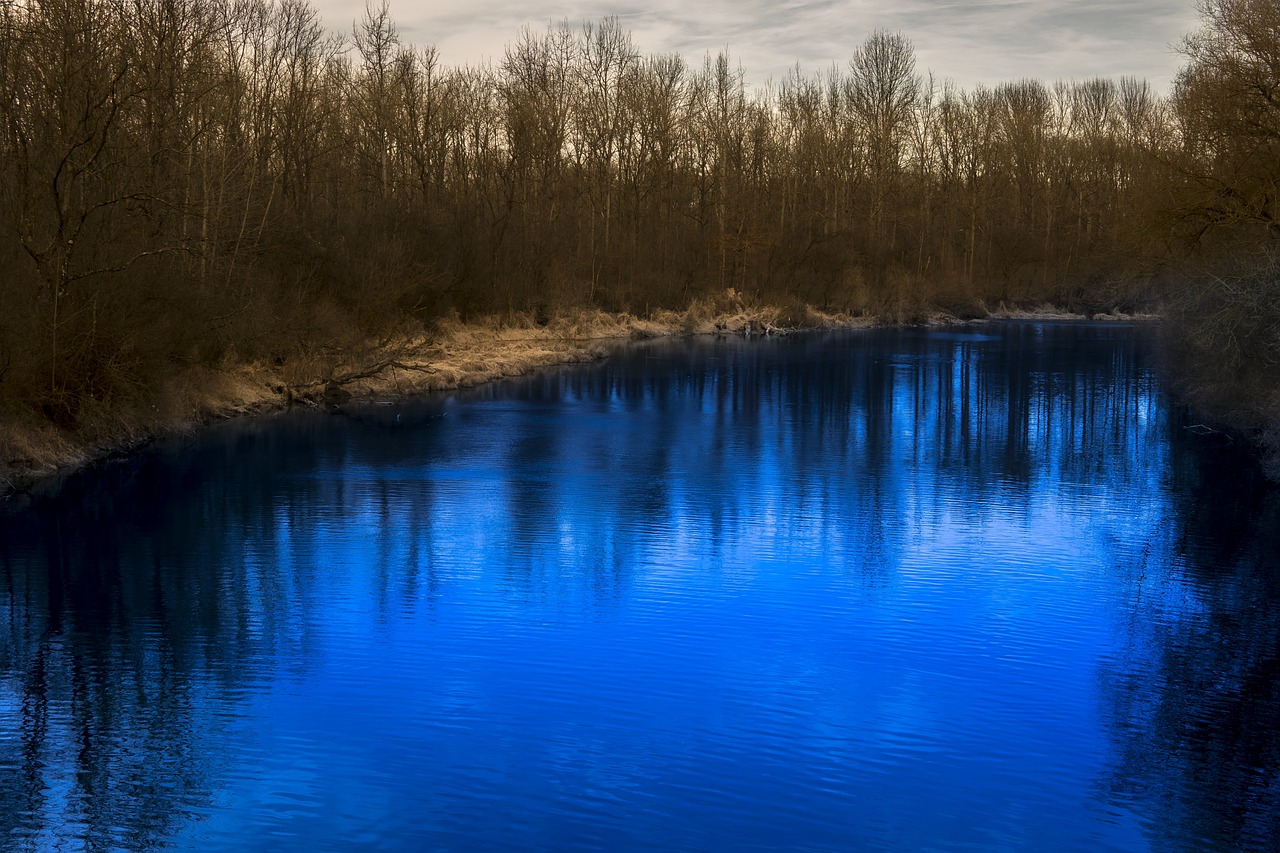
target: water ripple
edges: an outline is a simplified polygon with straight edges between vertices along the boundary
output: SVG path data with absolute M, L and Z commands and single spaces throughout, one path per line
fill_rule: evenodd
M 693 341 L 639 345 L 610 360 L 437 399 L 230 426 L 72 481 L 63 496 L 0 521 L 0 611 L 0 843 L 19 849 L 326 850 L 1033 850 L 1262 849 L 1280 834 L 1278 498 L 1229 447 L 1181 429 L 1134 328 L 1008 325 L 940 332 L 892 330 L 757 342 Z

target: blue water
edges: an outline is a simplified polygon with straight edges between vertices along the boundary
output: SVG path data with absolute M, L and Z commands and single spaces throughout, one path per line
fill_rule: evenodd
M 1154 850 L 1273 849 L 1280 827 L 1280 502 L 1237 441 L 1200 431 L 1166 396 L 1147 332 L 1133 326 L 1012 323 L 950 330 L 889 330 L 799 335 L 779 340 L 697 339 L 631 345 L 601 364 L 561 369 L 445 397 L 239 421 L 102 466 L 0 514 L 0 847 L 17 850 Z

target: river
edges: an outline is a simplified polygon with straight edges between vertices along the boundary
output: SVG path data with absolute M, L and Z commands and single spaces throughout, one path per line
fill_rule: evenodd
M 756 340 L 699 338 L 628 345 L 609 359 L 443 396 L 234 421 L 72 476 L 57 493 L 0 510 L 0 846 L 17 850 L 1009 850 L 1266 850 L 1280 834 L 1280 498 L 1236 441 L 1201 429 L 1166 396 L 1146 329 L 1129 325 L 1013 322 L 942 329 L 881 329 Z

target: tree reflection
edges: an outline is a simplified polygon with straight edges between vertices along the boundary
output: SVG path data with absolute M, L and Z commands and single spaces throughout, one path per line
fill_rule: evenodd
M 1277 636 L 1277 497 L 1267 487 L 1239 480 L 1243 462 L 1216 457 L 1164 402 L 1141 335 L 1132 330 L 1028 323 L 949 330 L 880 330 L 759 342 L 705 339 L 633 346 L 607 362 L 468 391 L 460 403 L 440 400 L 352 408 L 341 418 L 300 415 L 242 424 L 74 478 L 61 495 L 0 518 L 4 640 L 0 645 L 0 824 L 21 849 L 71 845 L 147 850 L 215 809 L 214 798 L 235 771 L 235 708 L 258 689 L 314 671 L 325 625 L 345 617 L 367 634 L 434 611 L 438 601 L 459 591 L 520 609 L 561 601 L 607 614 L 624 605 L 649 572 L 685 572 L 680 580 L 716 584 L 791 565 L 821 565 L 870 597 L 899 582 L 905 559 L 931 529 L 1028 523 L 1044 503 L 1073 490 L 1097 494 L 1102 532 L 1131 540 L 1107 545 L 1133 592 L 1125 657 L 1104 667 L 1106 720 L 1118 754 L 1105 796 L 1146 811 L 1162 845 L 1189 835 L 1211 846 L 1249 843 L 1276 835 Z
M 75 838 L 83 848 L 145 850 L 161 844 L 181 823 L 205 810 L 231 758 L 220 749 L 223 723 L 212 714 L 218 699 L 245 689 L 251 662 L 283 652 L 306 636 L 300 625 L 267 606 L 297 592 L 271 561 L 252 558 L 254 539 L 275 531 L 280 501 L 241 469 L 240 478 L 207 475 L 222 470 L 219 457 L 254 441 L 248 434 L 235 444 L 188 455 L 145 454 L 137 463 L 111 465 L 71 480 L 56 500 L 43 500 L 21 514 L 0 516 L 0 573 L 3 577 L 5 642 L 0 643 L 0 823 L 14 849 L 66 848 Z
M 1216 435 L 1203 439 L 1181 430 L 1174 433 L 1177 443 L 1198 445 L 1176 455 L 1171 475 L 1183 498 L 1175 508 L 1164 558 L 1172 567 L 1168 576 L 1147 579 L 1129 628 L 1131 654 L 1104 672 L 1107 719 L 1119 753 L 1110 781 L 1111 796 L 1137 806 L 1147 817 L 1147 829 L 1159 849 L 1268 849 L 1280 835 L 1280 613 L 1274 603 L 1280 600 L 1280 492 L 1253 472 L 1242 450 Z

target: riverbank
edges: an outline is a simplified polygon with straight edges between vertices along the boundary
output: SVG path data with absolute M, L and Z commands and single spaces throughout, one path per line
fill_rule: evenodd
M 106 400 L 88 408 L 83 424 L 74 430 L 63 429 L 32 414 L 0 416 L 0 497 L 27 491 L 99 460 L 123 454 L 160 437 L 190 432 L 212 421 L 281 411 L 292 406 L 332 407 L 352 400 L 404 396 L 469 387 L 554 365 L 588 362 L 604 357 L 612 344 L 630 339 L 703 334 L 769 335 L 805 330 L 859 328 L 890 324 L 874 317 L 827 313 L 808 307 L 788 309 L 751 305 L 731 290 L 716 301 L 697 302 L 683 311 L 660 311 L 648 317 L 592 311 L 578 311 L 540 320 L 530 315 L 436 324 L 430 332 L 404 333 L 358 351 L 318 349 L 278 364 L 230 362 L 217 369 L 192 369 L 170 381 L 145 403 L 123 406 Z M 1134 321 L 1155 319 L 1154 315 L 1104 314 L 1082 315 L 1047 306 L 1031 309 L 1000 306 L 979 318 L 960 318 L 942 311 L 921 315 L 917 324 L 942 325 L 1004 319 Z
M 684 311 L 660 311 L 647 318 L 596 311 L 577 311 L 543 319 L 528 315 L 435 324 L 429 332 L 405 330 L 358 350 L 317 347 L 278 363 L 228 362 L 214 368 L 199 367 L 183 371 L 141 401 L 89 400 L 75 429 L 61 428 L 36 412 L 0 413 L 0 497 L 33 489 L 42 482 L 58 478 L 101 459 L 123 454 L 159 437 L 190 432 L 211 421 L 280 411 L 292 406 L 332 406 L 354 399 L 410 395 L 473 386 L 548 366 L 592 361 L 604 357 L 610 343 L 631 339 L 687 334 L 767 334 L 803 328 L 839 328 L 873 324 L 870 318 L 751 306 L 731 291 L 716 301 L 697 302 Z

